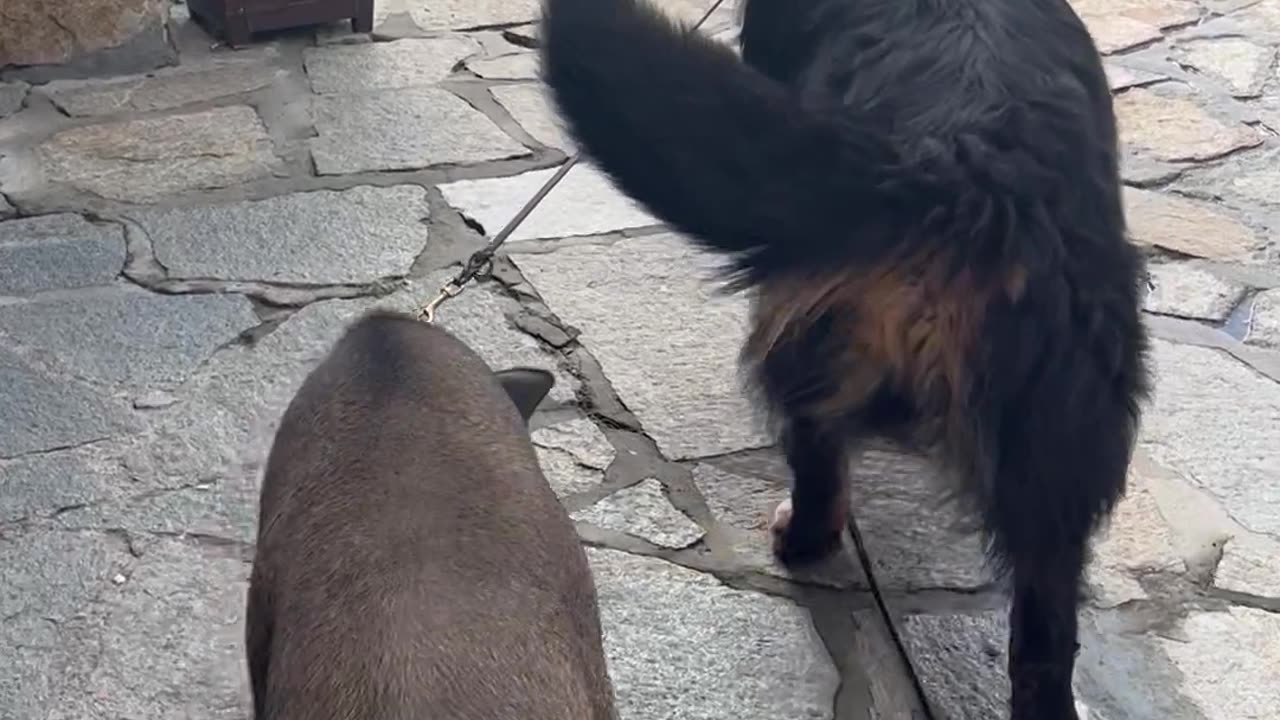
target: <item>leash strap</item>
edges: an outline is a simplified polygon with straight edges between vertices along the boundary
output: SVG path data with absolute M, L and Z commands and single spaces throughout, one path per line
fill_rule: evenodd
M 435 297 L 420 308 L 420 319 L 427 323 L 434 323 L 436 312 L 441 305 L 462 293 L 473 279 L 491 274 L 493 257 L 510 236 L 580 160 L 583 154 L 579 150 L 559 167 L 552 177 L 527 201 L 510 221 L 482 248 L 469 257 L 458 274 L 441 288 Z M 724 0 L 716 0 L 691 29 L 696 30 L 723 4 Z

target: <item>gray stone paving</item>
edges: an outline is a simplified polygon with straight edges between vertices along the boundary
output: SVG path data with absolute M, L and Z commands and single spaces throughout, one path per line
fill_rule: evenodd
M 573 147 L 536 81 L 536 2 L 378 0 L 373 36 L 352 36 L 345 25 L 265 39 L 242 52 L 213 47 L 180 5 L 138 0 L 94 1 L 147 8 L 136 28 L 78 29 L 95 60 L 75 60 L 71 47 L 25 40 L 8 51 L 36 68 L 0 72 L 0 719 L 248 718 L 240 633 L 260 471 L 278 417 L 303 378 L 351 320 L 372 306 L 409 309 L 435 291 L 458 262 L 506 223 Z M 517 231 L 493 278 L 446 305 L 440 319 L 494 365 L 533 364 L 555 372 L 558 386 L 534 420 L 532 438 L 549 480 L 576 521 L 598 580 L 609 659 L 623 719 L 924 718 L 1003 717 L 1005 601 L 983 568 L 977 541 L 939 496 L 928 464 L 879 445 L 857 460 L 853 506 L 869 565 L 849 551 L 799 578 L 786 575 L 768 555 L 767 514 L 786 493 L 787 471 L 744 398 L 735 364 L 747 305 L 705 282 L 718 262 L 668 233 L 584 162 Z M 1131 470 L 1131 491 L 1094 547 L 1076 686 L 1089 720 L 1256 720 L 1275 718 L 1280 702 L 1280 148 L 1280 0 L 1072 0 L 1104 50 L 1123 135 L 1130 232 L 1153 259 L 1147 308 L 1158 384 Z M 147 73 L 137 63 L 157 56 L 154 19 L 167 11 L 180 63 Z M 710 0 L 662 0 L 665 9 L 691 22 Z M 734 34 L 727 6 L 706 27 L 717 38 Z M 88 67 L 125 67 L 130 74 L 84 79 Z M 142 39 L 103 51 L 128 29 Z M 870 592 L 874 576 L 887 616 Z

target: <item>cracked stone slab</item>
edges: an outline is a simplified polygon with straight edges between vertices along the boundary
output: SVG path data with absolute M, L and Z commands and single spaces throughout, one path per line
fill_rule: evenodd
M 649 478 L 636 485 L 620 490 L 571 516 L 576 521 L 586 522 L 601 528 L 622 532 L 647 540 L 655 545 L 675 549 L 687 547 L 703 536 L 703 530 L 687 516 L 674 507 L 667 498 L 660 481 Z
M 76 625 L 71 657 L 62 670 L 60 698 L 48 716 L 51 720 L 93 720 L 132 717 L 200 717 L 212 720 L 242 720 L 250 703 L 244 656 L 244 601 L 250 565 L 232 554 L 198 547 L 178 539 L 153 542 L 130 570 L 122 574 L 125 582 L 113 583 L 100 599 L 101 606 Z
M 79 445 L 108 438 L 131 431 L 136 427 L 126 409 L 79 383 L 45 373 L 5 348 L 0 346 L 0 459 Z M 26 485 L 22 475 L 32 467 L 6 464 L 0 467 L 0 483 L 10 494 L 0 506 L 26 506 L 16 487 Z
M 320 94 L 354 93 L 432 85 L 448 77 L 459 63 L 480 51 L 480 45 L 470 38 L 459 36 L 447 36 L 436 38 L 415 38 L 350 45 L 331 45 L 303 50 L 305 67 L 313 91 Z
M 415 185 L 399 185 L 384 188 L 360 186 L 344 191 L 299 192 L 263 200 L 204 206 L 151 209 L 130 214 L 151 239 L 156 258 L 173 278 L 211 278 L 305 284 L 364 284 L 388 277 L 405 275 L 428 241 L 426 221 L 429 211 L 425 189 Z
M 271 175 L 280 166 L 263 123 L 249 106 L 230 106 L 182 115 L 169 115 L 80 127 L 59 132 L 38 147 L 48 180 L 114 200 L 149 204 L 175 192 L 223 188 Z
M 1139 582 L 1143 576 L 1154 573 L 1180 573 L 1186 570 L 1185 564 L 1175 545 L 1173 532 L 1142 474 L 1130 469 L 1126 494 L 1093 541 L 1093 559 L 1086 575 L 1096 589 L 1094 604 L 1100 607 L 1113 607 L 1130 601 L 1150 597 Z
M 1164 75 L 1154 72 L 1137 68 L 1128 67 L 1112 61 L 1108 61 L 1103 64 L 1111 91 L 1117 91 L 1134 87 L 1138 87 L 1168 79 Z
M 690 459 L 768 445 L 770 440 L 758 427 L 738 374 L 737 357 L 746 332 L 747 301 L 739 296 L 725 297 L 710 280 L 712 258 L 673 234 L 625 239 L 612 244 L 563 247 L 551 253 L 513 255 L 513 259 L 559 319 L 581 330 L 580 342 L 600 363 L 613 388 L 669 459 Z
M 1006 670 L 1007 656 L 1005 645 L 1008 632 L 1007 617 L 1003 610 L 973 614 L 949 613 L 926 615 L 909 615 L 896 624 L 913 667 L 931 704 L 945 720 L 991 720 L 1008 717 L 1007 705 L 1010 688 Z
M 1228 539 L 1223 549 L 1222 556 L 1214 575 L 1214 586 L 1226 590 L 1267 598 L 1280 598 L 1280 564 L 1276 563 L 1280 555 L 1280 541 L 1265 536 L 1241 535 Z
M 530 151 L 507 135 L 487 117 L 453 94 L 438 88 L 401 88 L 394 90 L 366 93 L 320 96 L 313 101 L 313 114 L 317 136 L 309 141 L 318 175 L 337 175 L 364 172 L 419 169 L 440 165 L 470 164 L 528 155 Z
M 634 556 L 617 551 L 587 548 L 597 588 L 606 652 L 620 717 L 638 720 L 644 718 L 698 718 L 702 720 L 739 720 L 743 718 L 832 718 L 834 697 L 840 678 L 806 611 L 783 599 L 726 587 L 712 577 L 657 559 Z
M 1274 482 L 1276 468 L 1280 468 L 1280 384 L 1263 376 L 1226 353 L 1214 349 L 1174 344 L 1163 340 L 1154 340 L 1151 347 L 1156 390 L 1151 404 L 1144 416 L 1140 441 L 1156 461 L 1178 471 L 1215 496 L 1238 522 L 1251 530 L 1280 536 L 1280 485 Z
M 1187 94 L 1160 93 L 1150 88 L 1135 88 L 1114 98 L 1122 144 L 1144 151 L 1155 159 L 1168 162 L 1204 161 L 1223 156 L 1235 151 L 1260 145 L 1264 140 L 1257 130 L 1241 123 L 1217 117 L 1204 109 L 1205 101 Z
M 21 81 L 0 83 L 0 119 L 6 118 L 19 110 L 22 106 L 30 86 L 26 83 Z
M 1191 0 L 1071 0 L 1071 4 L 1086 24 L 1101 52 L 1106 53 L 1116 52 L 1159 39 L 1163 29 L 1191 22 L 1199 18 L 1199 10 Z
M 539 80 L 539 60 L 537 54 L 533 52 L 514 52 L 490 58 L 479 58 L 466 61 L 466 67 L 478 76 L 486 79 L 509 80 Z
M 277 75 L 286 72 L 270 64 L 279 55 L 273 48 L 266 52 L 215 56 L 200 62 L 162 69 L 148 74 L 102 79 L 56 80 L 37 88 L 35 92 L 46 97 L 65 113 L 73 117 L 87 117 L 118 114 L 155 112 L 252 92 L 269 86 Z
M 1125 187 L 1123 193 L 1129 235 L 1135 243 L 1162 248 L 1186 255 L 1217 260 L 1241 260 L 1247 258 L 1262 245 L 1255 232 L 1242 222 L 1208 204 L 1161 192 Z
M 0 333 L 55 367 L 63 368 L 68 374 L 99 383 L 137 385 L 180 383 L 221 346 L 235 339 L 240 333 L 259 324 L 249 300 L 237 295 L 159 295 L 121 287 L 43 301 L 0 306 Z
M 12 206 L 4 195 L 0 194 L 0 220 L 5 220 L 15 216 L 17 214 L 16 209 Z
M 490 91 L 495 99 L 513 118 L 521 127 L 543 145 L 571 153 L 575 151 L 576 146 L 555 109 L 553 103 L 545 90 L 539 85 L 501 85 L 492 87 Z
M 657 225 L 659 221 L 621 193 L 603 173 L 588 163 L 579 163 L 511 235 L 511 241 L 601 234 L 624 229 Z M 555 168 L 529 172 L 511 177 L 456 181 L 438 186 L 449 204 L 480 224 L 488 235 L 496 234 L 554 174 Z
M 46 517 L 79 506 L 120 496 L 133 485 L 118 461 L 108 450 L 94 446 L 89 446 L 32 455 L 9 461 L 0 461 L 0 524 L 25 518 Z M 12 420 L 7 413 L 0 413 L 0 420 L 7 424 Z
M 1269 69 L 1276 54 L 1275 48 L 1259 45 L 1244 38 L 1223 37 L 1192 40 L 1181 43 L 1179 57 L 1184 64 L 1218 81 L 1235 97 L 1255 97 L 1261 93 Z
M 538 0 L 411 0 L 406 8 L 415 25 L 425 31 L 438 31 L 483 28 L 534 22 L 539 18 L 540 6 Z
M 789 579 L 794 575 L 779 565 L 772 553 L 772 536 L 768 526 L 774 510 L 788 495 L 786 473 L 778 457 L 759 458 L 738 458 L 717 463 L 699 463 L 692 468 L 693 481 L 729 541 L 733 554 L 747 569 Z M 843 588 L 867 584 L 859 564 L 847 553 L 842 552 L 800 574 L 805 581 Z
M 1280 667 L 1280 615 L 1250 608 L 1231 607 L 1227 612 L 1197 612 L 1185 620 L 1182 627 L 1184 639 L 1163 639 L 1161 644 L 1183 676 L 1181 691 L 1208 720 L 1230 720 L 1268 717 L 1280 703 L 1280 683 L 1276 683 L 1276 668 Z
M 1151 264 L 1148 269 L 1153 287 L 1146 297 L 1144 307 L 1149 312 L 1187 318 L 1220 322 L 1225 320 L 1235 306 L 1244 296 L 1247 290 L 1243 284 L 1224 279 L 1192 263 L 1177 262 Z
M 1232 176 L 1229 185 L 1232 191 L 1251 201 L 1266 205 L 1273 205 L 1280 204 L 1280 173 L 1273 168 L 1265 165 L 1260 169 L 1247 169 L 1241 170 L 1233 169 Z M 1269 165 L 1276 159 L 1274 155 L 1265 162 Z
M 595 489 L 603 480 L 604 473 L 615 458 L 616 452 L 602 431 L 592 421 L 582 418 L 578 418 L 565 422 L 534 430 L 530 435 L 542 469 L 558 498 Z
M 56 214 L 19 219 L 0 223 L 0 295 L 24 295 L 48 290 L 84 287 L 109 284 L 118 276 L 124 267 L 126 251 L 123 229 L 117 224 L 91 223 L 78 214 Z
M 1280 288 L 1261 292 L 1254 299 L 1246 342 L 1256 345 L 1274 348 L 1280 348 Z

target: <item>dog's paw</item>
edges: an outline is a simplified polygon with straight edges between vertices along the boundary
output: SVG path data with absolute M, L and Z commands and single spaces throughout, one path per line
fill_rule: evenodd
M 773 552 L 778 561 L 785 567 L 794 569 L 814 564 L 827 558 L 840 548 L 842 528 L 833 529 L 820 523 L 794 522 L 795 516 L 792 500 L 788 497 L 775 508 L 770 526 L 773 540 Z

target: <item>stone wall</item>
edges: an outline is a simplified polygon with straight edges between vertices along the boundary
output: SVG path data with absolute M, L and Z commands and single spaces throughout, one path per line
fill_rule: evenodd
M 144 71 L 175 62 L 176 55 L 168 40 L 166 27 L 171 0 L 0 0 L 0 71 L 6 76 L 37 82 L 62 77 L 80 77 Z

